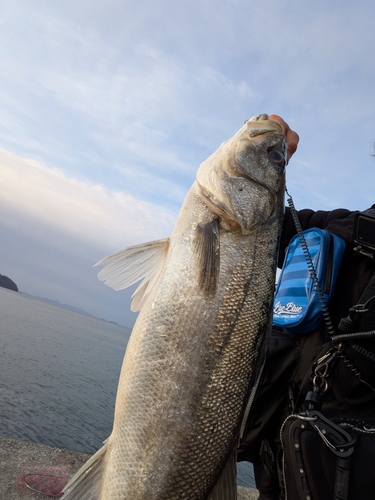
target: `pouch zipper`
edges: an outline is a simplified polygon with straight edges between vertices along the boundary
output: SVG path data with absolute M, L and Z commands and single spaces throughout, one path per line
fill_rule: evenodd
M 330 292 L 332 280 L 333 262 L 334 244 L 333 237 L 331 233 L 327 233 L 329 234 L 329 246 L 327 259 L 324 278 L 323 293 L 328 295 Z

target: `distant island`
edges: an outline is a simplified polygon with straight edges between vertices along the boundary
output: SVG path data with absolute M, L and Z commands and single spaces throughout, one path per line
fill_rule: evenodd
M 43 297 L 31 295 L 27 293 L 23 292 L 22 295 L 25 295 L 59 307 L 70 310 L 77 313 L 107 322 L 117 326 L 123 327 L 129 329 L 129 328 L 114 321 L 103 319 L 105 318 L 100 318 L 80 308 L 63 303 L 60 303 L 59 301 Z
M 61 303 L 56 300 L 54 300 L 42 297 L 30 295 L 30 294 L 24 292 L 20 295 L 25 295 L 54 305 L 66 309 L 97 319 L 101 320 L 108 323 L 125 328 L 131 331 L 131 328 L 127 327 L 116 322 L 108 320 L 103 318 L 99 318 L 88 312 L 80 308 L 72 306 L 67 304 Z M 0 287 L 2 287 L 14 291 L 19 292 L 18 287 L 15 282 L 8 277 L 0 274 Z
M 19 291 L 17 285 L 8 277 L 0 274 L 0 287 L 1 287 L 14 291 L 18 292 Z

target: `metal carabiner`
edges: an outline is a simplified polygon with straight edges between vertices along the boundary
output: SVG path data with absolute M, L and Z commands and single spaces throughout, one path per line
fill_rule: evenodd
M 313 378 L 313 384 L 314 388 L 319 388 L 319 389 L 321 392 L 325 392 L 328 388 L 328 382 L 325 377 L 319 375 L 315 375 Z

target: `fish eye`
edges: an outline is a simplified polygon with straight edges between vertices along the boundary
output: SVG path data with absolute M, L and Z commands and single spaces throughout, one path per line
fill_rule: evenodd
M 277 150 L 273 150 L 268 152 L 268 155 L 271 161 L 276 164 L 281 166 L 285 166 L 285 157 L 283 153 Z

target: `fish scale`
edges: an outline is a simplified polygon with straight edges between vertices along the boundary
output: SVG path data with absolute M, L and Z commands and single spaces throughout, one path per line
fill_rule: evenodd
M 100 461 L 93 458 L 88 473 L 83 470 L 67 485 L 63 499 L 82 499 L 73 492 L 80 487 L 89 500 L 235 500 L 236 494 L 234 458 L 241 421 L 254 378 L 258 359 L 268 327 L 275 280 L 277 247 L 283 213 L 284 168 L 267 157 L 270 148 L 285 151 L 285 144 L 278 123 L 260 119 L 247 122 L 233 139 L 224 143 L 215 154 L 203 163 L 181 209 L 175 228 L 168 242 L 157 242 L 156 251 L 164 252 L 162 265 L 158 266 L 157 277 L 144 271 L 147 253 L 142 246 L 133 247 L 101 263 L 109 263 L 108 283 L 120 288 L 129 283 L 117 260 L 141 254 L 144 281 L 140 288 L 142 308 L 127 347 L 118 387 L 113 431 L 99 455 Z M 151 291 L 146 289 L 152 281 Z

